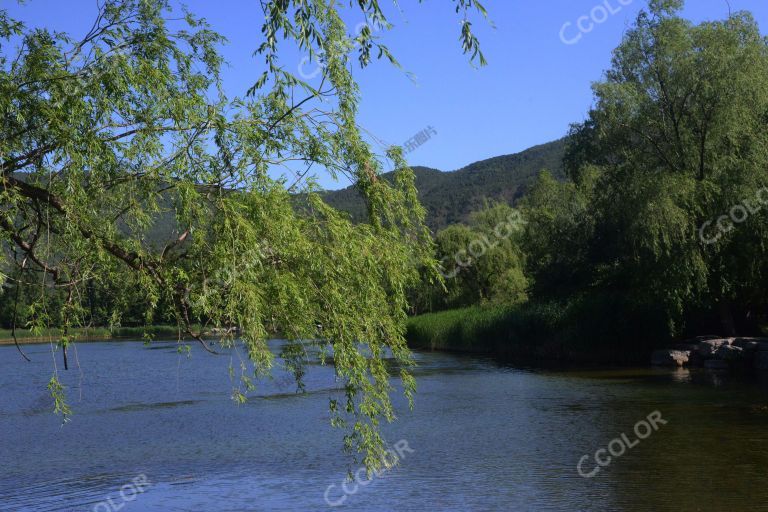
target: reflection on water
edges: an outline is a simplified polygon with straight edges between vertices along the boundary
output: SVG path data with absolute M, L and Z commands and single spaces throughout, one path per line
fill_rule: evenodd
M 766 382 L 743 382 L 703 371 L 642 369 L 606 371 L 537 371 L 498 364 L 486 359 L 420 352 L 416 372 L 419 389 L 414 412 L 398 397 L 398 421 L 384 428 L 389 441 L 406 440 L 413 451 L 398 467 L 351 493 L 338 510 L 414 511 L 437 510 L 658 511 L 768 510 L 768 399 Z M 281 376 L 260 382 L 253 400 L 239 407 L 230 400 L 229 356 L 213 356 L 194 350 L 192 357 L 138 343 L 111 342 L 78 344 L 79 366 L 64 375 L 75 416 L 62 428 L 44 391 L 52 366 L 49 346 L 26 346 L 34 362 L 23 363 L 13 347 L 0 347 L 0 511 L 89 510 L 110 496 L 122 511 L 198 511 L 329 510 L 323 495 L 330 484 L 340 497 L 339 485 L 351 461 L 341 453 L 342 433 L 328 427 L 328 402 L 340 394 L 330 366 L 312 366 L 307 375 L 307 394 L 295 394 L 295 386 Z M 657 409 L 669 423 L 588 480 L 577 475 L 576 464 L 583 455 L 591 455 Z M 153 483 L 133 501 L 120 502 L 120 488 L 142 473 Z

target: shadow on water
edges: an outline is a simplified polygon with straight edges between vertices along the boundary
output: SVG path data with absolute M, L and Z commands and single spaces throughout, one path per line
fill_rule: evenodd
M 108 409 L 111 412 L 124 412 L 147 411 L 155 409 L 168 409 L 185 406 L 189 406 L 201 403 L 201 400 L 184 400 L 180 401 L 155 403 L 142 403 L 130 404 Z

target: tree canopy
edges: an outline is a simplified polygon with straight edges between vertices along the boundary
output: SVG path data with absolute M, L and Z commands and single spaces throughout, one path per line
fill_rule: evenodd
M 724 20 L 694 24 L 678 15 L 682 2 L 658 1 L 641 13 L 614 53 L 612 65 L 602 80 L 594 85 L 595 104 L 584 123 L 573 126 L 565 161 L 572 183 L 558 184 L 544 176 L 527 199 L 528 245 L 539 292 L 552 295 L 565 290 L 631 292 L 633 302 L 662 310 L 672 335 L 681 333 L 694 312 L 714 311 L 723 320 L 717 328 L 734 335 L 738 327 L 754 331 L 758 315 L 764 309 L 766 217 L 759 193 L 767 180 L 768 47 L 750 13 L 734 13 Z
M 733 12 L 726 19 L 696 24 L 680 16 L 682 1 L 656 0 L 639 13 L 614 52 L 611 66 L 593 86 L 594 102 L 584 122 L 575 124 L 567 138 L 563 164 L 568 179 L 544 171 L 516 205 L 526 223 L 523 233 L 512 240 L 520 257 L 502 264 L 502 268 L 516 269 L 523 261 L 520 283 L 525 283 L 525 298 L 508 289 L 499 296 L 530 301 L 501 316 L 491 307 L 480 322 L 498 326 L 490 330 L 513 344 L 554 347 L 551 355 L 590 354 L 603 347 L 608 358 L 623 351 L 646 360 L 651 350 L 678 338 L 716 333 L 725 336 L 764 334 L 768 318 L 766 249 L 768 238 L 768 41 L 749 12 Z M 447 282 L 448 299 L 430 304 L 434 309 L 489 303 L 487 291 L 504 282 L 500 272 L 484 274 L 484 268 L 498 263 L 495 252 L 460 266 L 456 278 Z M 477 235 L 467 226 L 452 226 L 437 234 L 437 256 L 453 277 L 453 254 L 460 254 L 463 262 Z M 444 315 L 449 324 L 462 315 Z M 456 330 L 445 328 L 441 331 L 452 335 Z

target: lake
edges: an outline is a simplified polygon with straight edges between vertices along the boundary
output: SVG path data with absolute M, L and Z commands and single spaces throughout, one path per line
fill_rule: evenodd
M 413 511 L 452 510 L 460 511 L 531 510 L 562 511 L 715 511 L 768 510 L 768 385 L 764 382 L 745 382 L 705 371 L 635 369 L 583 371 L 547 371 L 514 367 L 488 359 L 440 353 L 416 353 L 418 391 L 415 410 L 409 411 L 403 398 L 397 398 L 398 421 L 385 427 L 386 438 L 401 456 L 398 466 L 369 480 L 342 484 L 347 471 L 358 469 L 342 451 L 342 432 L 329 426 L 328 401 L 341 396 L 331 367 L 311 366 L 307 376 L 307 392 L 299 395 L 284 374 L 260 383 L 249 403 L 238 406 L 231 399 L 230 363 L 239 364 L 238 354 L 211 356 L 193 345 L 191 357 L 178 353 L 176 343 L 108 342 L 79 343 L 70 354 L 70 371 L 61 373 L 75 415 L 62 427 L 45 388 L 54 367 L 50 345 L 26 345 L 33 362 L 25 363 L 12 346 L 0 346 L 0 511 L 261 511 L 278 510 Z

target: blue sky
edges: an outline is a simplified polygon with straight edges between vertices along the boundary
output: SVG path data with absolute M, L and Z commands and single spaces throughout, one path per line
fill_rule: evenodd
M 571 122 L 583 120 L 592 100 L 590 86 L 610 64 L 611 52 L 637 13 L 648 4 L 642 0 L 484 0 L 492 25 L 479 19 L 473 24 L 490 65 L 479 69 L 471 66 L 459 47 L 459 22 L 450 3 L 444 0 L 426 0 L 420 5 L 414 0 L 400 0 L 401 12 L 390 9 L 394 29 L 383 35 L 385 42 L 415 80 L 382 60 L 357 74 L 362 92 L 361 124 L 380 140 L 399 145 L 430 125 L 437 134 L 407 156 L 411 164 L 453 171 L 477 160 L 519 151 L 564 136 Z M 258 0 L 185 1 L 192 11 L 207 18 L 214 28 L 230 40 L 223 52 L 230 65 L 223 76 L 230 95 L 242 95 L 263 70 L 262 61 L 251 55 L 260 42 L 261 13 Z M 32 25 L 42 25 L 80 35 L 87 29 L 96 11 L 96 0 L 31 0 L 19 7 L 14 0 L 0 0 L 13 14 Z M 688 0 L 683 15 L 695 21 L 725 18 L 728 12 L 727 0 Z M 732 10 L 751 10 L 765 34 L 768 29 L 768 3 L 763 0 L 729 0 Z M 595 18 L 607 18 L 573 44 L 563 43 L 560 33 L 565 23 L 571 23 L 562 34 L 567 41 L 578 37 L 577 20 L 597 8 Z M 302 55 L 289 51 L 281 58 L 284 65 L 298 73 Z M 315 66 L 310 62 L 302 70 L 310 75 Z M 330 189 L 340 186 L 322 180 Z

